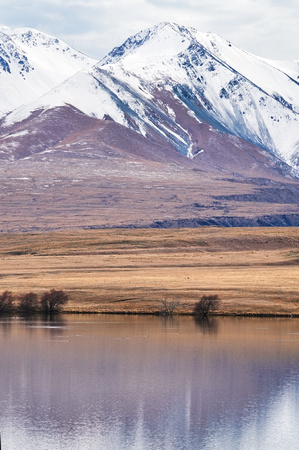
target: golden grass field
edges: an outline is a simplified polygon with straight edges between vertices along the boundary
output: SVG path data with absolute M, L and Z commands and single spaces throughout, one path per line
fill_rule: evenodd
M 219 313 L 230 314 L 285 314 L 299 315 L 299 228 L 226 228 L 204 227 L 194 229 L 116 229 L 42 233 L 0 234 L 0 292 L 10 289 L 15 295 L 32 291 L 39 294 L 52 288 L 65 290 L 69 296 L 69 301 L 64 310 L 78 312 L 124 312 L 153 313 L 159 311 L 163 300 L 179 300 L 178 313 L 191 313 L 195 302 L 204 294 L 218 294 L 221 300 Z

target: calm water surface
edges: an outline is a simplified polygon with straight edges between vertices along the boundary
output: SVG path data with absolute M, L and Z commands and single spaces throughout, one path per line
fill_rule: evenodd
M 30 319 L 1 319 L 0 324 L 0 428 L 3 450 L 116 449 L 183 449 L 206 450 L 210 449 L 291 450 L 299 449 L 299 319 L 258 319 L 220 318 L 203 323 L 197 322 L 192 318 L 167 319 L 156 317 L 73 315 L 63 315 L 55 320 Z

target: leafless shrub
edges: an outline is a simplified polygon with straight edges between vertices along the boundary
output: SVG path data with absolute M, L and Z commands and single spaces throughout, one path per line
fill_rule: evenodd
M 44 293 L 41 298 L 41 308 L 42 312 L 48 313 L 51 314 L 51 313 L 60 311 L 61 307 L 68 301 L 68 296 L 64 291 L 60 290 L 51 289 L 51 291 Z
M 195 305 L 193 311 L 196 316 L 207 316 L 210 312 L 218 309 L 220 302 L 218 295 L 203 295 L 199 301 L 195 303 Z
M 0 296 L 0 314 L 3 313 L 11 312 L 13 309 L 13 304 L 14 298 L 12 292 L 8 291 L 4 291 Z
M 21 295 L 19 298 L 19 302 L 18 309 L 21 314 L 31 314 L 39 310 L 39 303 L 37 294 L 36 294 L 32 292 Z
M 172 316 L 175 310 L 178 306 L 179 304 L 179 300 L 166 301 L 168 300 L 166 299 L 165 298 L 162 302 L 161 309 L 161 314 L 163 315 Z

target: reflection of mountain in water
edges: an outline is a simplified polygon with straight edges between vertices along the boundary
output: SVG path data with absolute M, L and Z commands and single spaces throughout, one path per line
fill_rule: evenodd
M 220 439 L 224 448 L 240 448 L 239 444 L 246 441 L 247 429 L 251 425 L 251 439 L 266 438 L 275 416 L 278 405 L 282 406 L 287 401 L 291 402 L 295 416 L 298 412 L 294 396 L 287 397 L 296 386 L 294 377 L 299 364 L 298 349 L 285 333 L 294 331 L 295 322 L 283 320 L 233 319 L 217 319 L 212 333 L 206 333 L 206 328 L 198 327 L 191 318 L 166 322 L 157 318 L 89 318 L 68 317 L 64 322 L 17 322 L 12 324 L 8 333 L 3 332 L 4 323 L 0 325 L 1 341 L 0 396 L 1 404 L 9 405 L 1 414 L 1 421 L 27 425 L 27 439 L 32 432 L 31 440 L 38 434 L 40 440 L 43 433 L 50 433 L 52 442 L 62 436 L 69 442 L 77 436 L 84 437 L 95 446 L 113 439 L 117 448 L 131 448 L 139 443 L 139 448 L 202 448 Z M 2 433 L 3 439 L 8 432 L 4 429 Z M 259 448 L 266 448 L 261 441 Z

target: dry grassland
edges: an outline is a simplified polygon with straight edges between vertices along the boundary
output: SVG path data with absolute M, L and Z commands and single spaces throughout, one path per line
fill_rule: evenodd
M 130 229 L 97 230 L 29 234 L 0 234 L 0 291 L 9 290 L 16 294 L 30 292 L 41 293 L 52 288 L 65 290 L 70 298 L 65 311 L 112 312 L 139 312 L 147 313 L 159 311 L 163 300 L 179 300 L 178 313 L 191 313 L 195 302 L 204 294 L 218 294 L 222 301 L 219 312 L 227 314 L 288 314 L 299 315 L 299 232 L 297 228 L 224 228 L 205 227 L 194 229 L 170 229 L 166 230 Z

